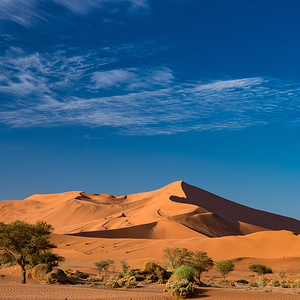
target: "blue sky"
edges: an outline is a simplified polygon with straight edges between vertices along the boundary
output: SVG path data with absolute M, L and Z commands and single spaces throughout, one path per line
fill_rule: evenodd
M 5 0 L 0 2 L 0 130 L 1 200 L 25 198 L 34 193 L 50 193 L 78 190 L 94 193 L 128 194 L 156 189 L 177 180 L 182 180 L 241 204 L 293 217 L 299 219 L 300 201 L 300 140 L 300 38 L 300 1 L 236 0 L 71 0 Z

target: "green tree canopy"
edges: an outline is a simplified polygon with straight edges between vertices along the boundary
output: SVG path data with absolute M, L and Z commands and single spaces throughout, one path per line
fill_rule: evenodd
M 26 284 L 26 271 L 25 266 L 30 263 L 30 258 L 34 255 L 43 253 L 46 251 L 57 247 L 49 241 L 50 235 L 53 230 L 52 226 L 45 222 L 39 221 L 34 224 L 30 224 L 22 221 L 17 221 L 7 224 L 0 222 L 0 248 L 2 259 L 7 262 L 13 261 L 20 265 L 21 269 L 21 282 Z
M 226 275 L 230 273 L 230 272 L 234 270 L 235 265 L 234 264 L 231 260 L 220 260 L 215 262 L 215 265 L 214 269 L 223 276 L 224 280 L 226 276 Z
M 173 270 L 182 265 L 188 265 L 190 261 L 193 254 L 194 253 L 190 251 L 186 248 L 180 248 L 176 247 L 174 248 L 170 248 L 166 247 L 168 248 L 163 249 L 164 254 L 163 255 L 163 259 L 165 260 L 165 264 L 167 268 Z
M 104 275 L 106 275 L 106 273 L 110 267 L 111 268 L 114 269 L 114 261 L 110 259 L 105 259 L 107 260 L 102 260 L 98 262 L 96 262 L 94 263 L 97 268 L 98 268 L 99 272 L 99 275 L 101 271 L 104 271 Z
M 212 259 L 208 257 L 206 252 L 199 251 L 195 251 L 195 253 L 192 253 L 192 255 L 188 263 L 195 271 L 195 276 L 198 280 L 200 283 L 200 279 L 203 272 L 206 272 L 210 270 L 214 265 L 214 263 Z
M 264 265 L 258 264 L 252 264 L 248 267 L 249 269 L 249 270 L 253 272 L 259 274 L 257 275 L 272 274 L 273 272 L 273 270 L 271 268 Z

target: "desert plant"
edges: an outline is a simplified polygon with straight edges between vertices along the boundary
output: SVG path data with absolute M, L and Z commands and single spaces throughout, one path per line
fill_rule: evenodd
M 105 259 L 107 260 L 102 260 L 98 262 L 96 262 L 94 263 L 96 267 L 97 267 L 99 271 L 99 276 L 102 270 L 103 271 L 105 276 L 109 268 L 114 269 L 114 264 L 113 266 L 114 261 L 110 259 Z
M 195 277 L 195 272 L 193 268 L 190 266 L 182 265 L 175 269 L 171 277 L 172 278 L 171 281 L 176 281 L 180 280 L 185 279 L 189 281 L 193 281 L 194 275 Z
M 95 277 L 89 277 L 88 276 L 87 281 L 94 282 L 102 282 L 104 279 L 103 275 L 98 275 Z
M 190 265 L 195 271 L 195 276 L 199 282 L 201 282 L 200 278 L 201 278 L 202 273 L 205 272 L 209 271 L 214 265 L 214 263 L 212 259 L 208 257 L 206 252 L 198 251 L 197 250 L 194 254 L 193 251 L 190 260 L 188 261 L 188 265 Z
M 300 268 L 298 269 L 296 269 L 297 276 L 298 275 L 300 275 Z
M 218 285 L 225 286 L 235 286 L 235 283 L 232 281 L 230 281 L 225 279 L 221 279 L 218 281 Z
M 163 249 L 164 254 L 163 255 L 163 259 L 165 260 L 164 264 L 168 270 L 173 270 L 177 268 L 177 267 L 181 265 L 188 264 L 193 253 L 186 248 L 180 248 L 176 247 L 174 248 L 170 248 L 166 247 L 168 248 Z
M 249 284 L 249 281 L 243 279 L 239 279 L 234 281 L 236 285 L 237 284 L 240 284 L 245 285 Z
M 249 269 L 249 270 L 253 272 L 258 274 L 259 275 L 268 274 L 272 274 L 273 272 L 274 271 L 270 268 L 264 265 L 258 264 L 252 264 L 248 267 Z
M 141 273 L 148 274 L 153 274 L 157 277 L 161 279 L 165 279 L 167 277 L 167 273 L 165 269 L 163 267 L 156 263 L 155 262 L 147 261 L 147 263 L 146 261 L 140 271 Z
M 119 260 L 120 270 L 124 277 L 125 274 L 128 270 L 130 266 L 129 265 L 126 261 L 126 258 L 121 258 L 123 259 Z
M 215 262 L 215 266 L 214 269 L 225 279 L 227 275 L 228 274 L 232 271 L 233 271 L 235 266 L 233 262 L 230 260 L 220 260 Z
M 125 283 L 125 287 L 128 288 L 133 288 L 137 287 L 137 282 L 135 281 L 126 281 Z
M 266 277 L 265 279 L 264 275 L 258 275 L 258 276 L 255 281 L 256 282 L 258 286 L 266 286 L 267 282 Z
M 26 284 L 26 265 L 30 263 L 29 261 L 29 257 L 35 254 L 39 254 L 57 247 L 50 242 L 50 235 L 53 230 L 52 226 L 44 222 L 39 221 L 34 224 L 30 224 L 22 221 L 15 221 L 7 225 L 0 221 L 0 245 L 1 257 L 5 258 L 6 262 L 13 261 L 20 265 L 21 269 L 21 283 Z
M 59 263 L 64 261 L 65 259 L 65 258 L 57 254 L 55 254 L 49 251 L 42 253 L 36 253 L 32 255 L 29 256 L 28 259 L 29 264 L 34 267 L 35 266 L 39 264 L 47 264 L 49 267 L 49 271 L 53 270 L 53 268 L 59 266 Z
M 168 282 L 165 287 L 164 292 L 170 292 L 172 296 L 177 296 L 183 298 L 185 298 L 194 292 L 194 286 L 192 282 L 190 282 L 186 279 L 182 279 L 182 280 L 172 282 Z
M 279 270 L 276 272 L 278 276 L 280 279 L 281 280 L 283 280 L 284 276 L 285 278 L 286 270 Z
M 50 270 L 49 269 L 49 265 L 44 263 L 45 264 L 39 264 L 35 266 L 32 270 L 32 275 L 33 279 L 37 280 L 38 281 L 46 280 L 47 278 L 47 274 Z

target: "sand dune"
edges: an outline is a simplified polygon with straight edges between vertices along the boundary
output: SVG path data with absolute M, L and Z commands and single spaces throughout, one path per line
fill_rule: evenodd
M 208 237 L 215 237 L 247 234 L 265 230 L 287 230 L 300 232 L 300 222 L 297 220 L 253 209 L 230 201 L 183 182 L 179 181 L 154 191 L 117 197 L 109 194 L 90 194 L 78 191 L 58 194 L 40 195 L 34 195 L 20 201 L 4 201 L 0 202 L 1 216 L 1 221 L 8 222 L 18 219 L 30 222 L 43 220 L 53 225 L 56 233 L 67 234 L 81 233 L 87 236 L 109 237 L 166 239 L 171 238 L 185 238 L 204 235 Z

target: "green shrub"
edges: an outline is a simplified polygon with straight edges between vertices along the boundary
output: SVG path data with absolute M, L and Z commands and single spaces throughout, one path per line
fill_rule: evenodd
M 95 277 L 89 277 L 88 276 L 87 281 L 96 282 L 102 282 L 104 280 L 104 276 L 102 275 L 98 275 Z
M 190 260 L 193 253 L 186 248 L 180 248 L 176 247 L 174 248 L 170 248 L 166 247 L 168 248 L 163 249 L 164 255 L 163 253 L 164 265 L 167 270 L 173 271 L 173 270 L 181 265 L 187 265 Z
M 140 272 L 139 269 L 133 269 L 131 270 L 127 272 L 126 272 L 124 277 L 130 277 L 134 276 L 139 275 Z
M 225 279 L 221 279 L 218 281 L 218 285 L 225 286 L 235 286 L 235 283 L 232 281 L 230 281 Z
M 190 266 L 182 265 L 175 269 L 171 277 L 173 281 L 177 281 L 179 280 L 186 279 L 189 281 L 193 281 L 193 280 L 195 273 L 194 269 Z
M 220 260 L 215 262 L 215 266 L 214 268 L 225 280 L 226 275 L 230 273 L 230 272 L 234 270 L 235 265 L 234 264 L 231 260 Z
M 185 298 L 190 295 L 194 292 L 194 286 L 192 282 L 190 282 L 186 279 L 182 279 L 182 280 L 172 282 L 168 282 L 165 287 L 164 292 L 170 292 L 172 296 L 176 296 L 178 297 Z
M 245 285 L 249 284 L 249 281 L 242 279 L 237 280 L 233 281 L 237 284 L 240 284 Z
M 249 270 L 253 272 L 258 274 L 259 275 L 268 274 L 272 274 L 273 272 L 273 270 L 271 268 L 264 265 L 258 264 L 252 264 L 249 267 L 248 266 Z

